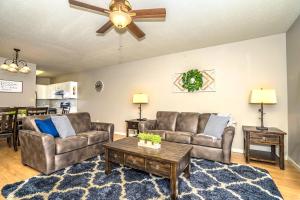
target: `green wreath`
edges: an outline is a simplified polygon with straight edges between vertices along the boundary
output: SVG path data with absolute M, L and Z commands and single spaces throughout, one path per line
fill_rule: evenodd
M 187 71 L 189 72 L 183 73 L 182 80 L 182 87 L 186 89 L 189 92 L 193 92 L 198 91 L 202 88 L 203 82 L 203 77 L 200 71 L 196 69 L 191 70 Z

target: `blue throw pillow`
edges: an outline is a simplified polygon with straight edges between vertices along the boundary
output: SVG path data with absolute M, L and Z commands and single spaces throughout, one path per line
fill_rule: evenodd
M 36 119 L 35 118 L 35 122 L 41 132 L 44 133 L 51 135 L 54 137 L 59 137 L 58 131 L 56 129 L 51 119 L 52 118 L 49 118 L 44 120 Z
M 230 117 L 224 116 L 220 116 L 214 115 L 212 114 L 209 119 L 204 130 L 204 134 L 207 135 L 218 138 L 222 138 L 223 133 L 230 119 Z

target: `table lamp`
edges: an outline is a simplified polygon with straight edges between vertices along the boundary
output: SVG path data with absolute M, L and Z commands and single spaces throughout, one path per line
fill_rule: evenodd
M 135 104 L 139 104 L 139 119 L 137 120 L 142 121 L 143 121 L 142 116 L 142 104 L 147 104 L 148 102 L 148 96 L 149 95 L 140 93 L 138 94 L 134 94 L 133 97 L 133 103 Z
M 256 127 L 258 131 L 259 130 L 268 130 L 268 128 L 266 127 L 264 127 L 264 121 L 263 117 L 265 113 L 264 112 L 264 104 L 276 104 L 277 102 L 276 91 L 272 89 L 255 89 L 251 91 L 250 103 L 253 104 L 260 104 L 261 106 L 262 107 L 258 110 L 260 113 L 260 117 L 261 123 L 260 127 Z

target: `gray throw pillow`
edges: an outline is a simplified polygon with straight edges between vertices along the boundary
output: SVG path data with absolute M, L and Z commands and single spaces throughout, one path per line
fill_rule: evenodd
M 204 134 L 207 135 L 218 138 L 222 138 L 222 135 L 230 119 L 230 117 L 226 116 L 220 116 L 214 115 L 212 114 L 209 119 L 206 125 L 204 130 Z
M 51 116 L 51 119 L 61 138 L 65 138 L 71 136 L 75 136 L 76 134 L 67 116 L 63 115 L 64 116 Z

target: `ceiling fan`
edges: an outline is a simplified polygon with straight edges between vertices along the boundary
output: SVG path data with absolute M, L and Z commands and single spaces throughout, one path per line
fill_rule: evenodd
M 135 19 L 160 18 L 164 19 L 166 16 L 166 9 L 164 8 L 145 9 L 137 10 L 133 10 L 128 0 L 112 0 L 108 9 L 103 8 L 81 2 L 77 0 L 69 0 L 69 3 L 74 6 L 76 6 L 90 10 L 109 16 L 110 20 L 95 32 L 100 33 L 104 33 L 112 27 L 114 26 L 119 29 L 127 28 L 130 31 L 138 38 L 143 38 L 146 34 L 132 21 Z

